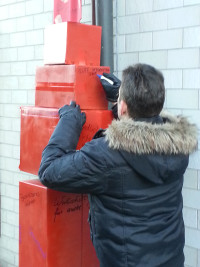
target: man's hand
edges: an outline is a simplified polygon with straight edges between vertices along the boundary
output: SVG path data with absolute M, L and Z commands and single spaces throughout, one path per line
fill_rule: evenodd
M 60 118 L 61 118 L 67 114 L 71 113 L 71 114 L 73 113 L 77 119 L 77 120 L 81 120 L 80 121 L 82 128 L 86 121 L 86 116 L 84 112 L 81 112 L 80 107 L 78 104 L 77 106 L 75 101 L 71 101 L 70 105 L 66 105 L 60 108 L 58 112 L 59 112 L 59 114 Z
M 108 101 L 113 102 L 117 102 L 118 97 L 119 93 L 119 88 L 121 84 L 121 82 L 115 75 L 106 73 L 102 73 L 104 74 L 102 75 L 115 83 L 112 85 L 107 81 L 103 79 L 100 79 L 101 82 L 103 87 L 106 94 L 106 97 Z

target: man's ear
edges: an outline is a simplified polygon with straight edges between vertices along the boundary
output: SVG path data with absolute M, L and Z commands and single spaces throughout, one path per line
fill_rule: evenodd
M 121 114 L 120 113 L 121 116 L 126 115 L 128 115 L 128 110 L 126 102 L 123 100 L 122 99 L 120 104 L 121 106 L 120 112 Z

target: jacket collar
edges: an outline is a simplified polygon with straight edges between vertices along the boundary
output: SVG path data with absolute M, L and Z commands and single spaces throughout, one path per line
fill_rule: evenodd
M 163 124 L 163 118 L 162 117 L 158 115 L 159 116 L 155 116 L 147 118 L 138 118 L 134 119 L 134 121 L 138 121 L 143 122 L 141 121 L 154 124 Z
M 189 154 L 193 152 L 197 149 L 197 129 L 196 125 L 190 123 L 185 117 L 179 116 L 173 116 L 166 113 L 162 113 L 161 116 L 136 120 L 126 117 L 119 120 L 113 120 L 111 124 L 108 128 L 105 133 L 106 139 L 108 142 L 110 148 L 123 150 L 137 154 L 150 154 L 154 153 L 171 154 Z

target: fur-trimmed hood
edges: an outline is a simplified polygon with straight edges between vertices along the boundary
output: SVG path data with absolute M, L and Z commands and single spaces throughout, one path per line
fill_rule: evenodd
M 190 154 L 197 149 L 197 138 L 198 132 L 197 128 L 195 124 L 191 124 L 185 117 L 181 116 L 173 116 L 168 113 L 163 113 L 159 116 L 161 116 L 163 123 L 161 124 L 154 124 L 144 121 L 134 121 L 133 119 L 125 117 L 119 120 L 114 120 L 108 128 L 105 133 L 106 139 L 108 142 L 110 148 L 123 150 L 137 154 L 150 154 L 154 153 L 171 154 Z

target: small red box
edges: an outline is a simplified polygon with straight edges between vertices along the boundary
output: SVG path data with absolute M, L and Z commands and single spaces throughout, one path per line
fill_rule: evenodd
M 101 26 L 88 25 L 74 22 L 61 22 L 63 23 L 53 24 L 49 26 L 45 29 L 44 42 L 44 64 L 68 64 L 87 65 L 100 66 L 101 37 Z
M 81 18 L 82 2 L 81 0 L 54 0 L 54 23 L 66 22 L 69 21 L 76 22 L 80 22 Z
M 94 67 L 88 66 L 66 65 L 53 65 L 49 66 L 44 66 L 36 68 L 36 82 L 35 105 L 37 106 L 44 107 L 59 108 L 66 104 L 70 104 L 70 100 L 74 100 L 80 105 L 81 109 L 93 109 L 97 110 L 102 109 L 108 109 L 108 103 L 105 94 L 100 81 L 96 74 L 103 74 L 103 72 L 109 73 L 110 70 L 109 67 Z
M 87 222 L 88 211 L 89 207 L 87 197 L 86 195 L 65 193 L 49 189 L 42 185 L 39 180 L 30 180 L 28 181 L 20 182 L 19 187 L 19 267 L 56 267 L 98 267 L 99 263 L 90 239 L 89 230 L 89 226 Z
M 45 147 L 48 143 L 50 137 L 57 124 L 59 119 L 58 114 L 58 109 L 43 108 L 37 107 L 21 107 L 21 125 L 20 148 L 20 170 L 37 175 L 40 165 L 42 152 Z M 87 142 L 91 140 L 94 135 L 99 128 L 107 128 L 112 120 L 112 112 L 109 110 L 83 110 L 86 114 L 86 122 L 83 127 L 77 147 L 79 149 Z

